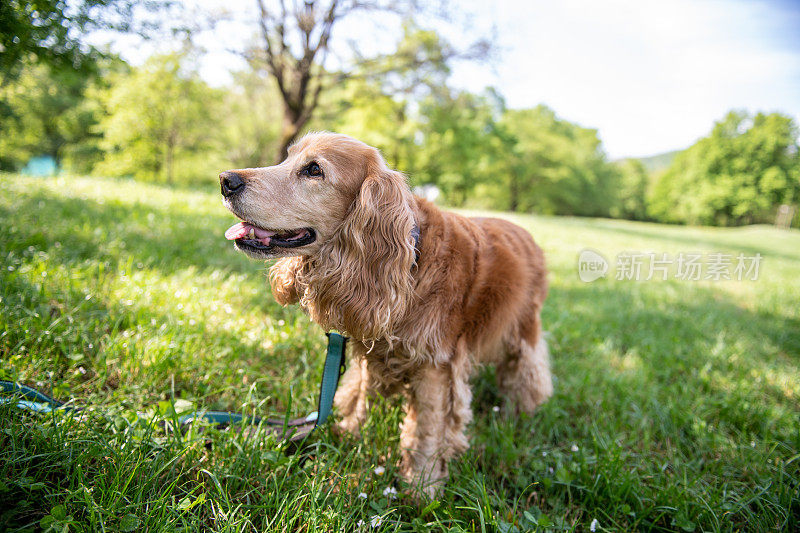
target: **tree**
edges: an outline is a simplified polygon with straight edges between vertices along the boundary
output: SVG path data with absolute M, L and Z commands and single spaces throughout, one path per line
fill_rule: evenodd
M 508 209 L 526 212 L 532 211 L 552 214 L 592 216 L 607 216 L 613 202 L 613 189 L 614 173 L 607 163 L 596 130 L 584 128 L 559 118 L 546 106 L 541 105 L 536 108 L 506 111 L 500 122 L 503 133 L 502 137 L 508 157 L 503 175 L 506 182 Z
M 321 93 L 351 76 L 352 68 L 335 73 L 325 72 L 325 59 L 330 48 L 334 28 L 342 19 L 356 12 L 366 13 L 383 12 L 407 13 L 418 6 L 414 0 L 305 0 L 301 5 L 292 1 L 292 8 L 287 8 L 285 0 L 281 0 L 278 9 L 270 9 L 264 0 L 256 0 L 259 8 L 258 22 L 263 48 L 250 51 L 251 56 L 255 53 L 262 55 L 268 72 L 275 81 L 283 103 L 283 119 L 276 161 L 284 159 L 289 146 L 312 117 L 319 104 Z M 477 56 L 479 50 L 486 50 L 488 46 L 485 41 L 481 40 L 467 48 L 473 51 L 463 56 Z M 370 61 L 359 60 L 363 67 L 370 65 Z M 419 59 L 411 56 L 412 65 Z M 386 71 L 377 70 L 380 75 L 385 75 Z M 361 75 L 368 75 L 362 67 Z M 456 52 L 451 47 L 446 50 Z
M 463 206 L 472 196 L 477 185 L 498 179 L 491 164 L 493 153 L 489 150 L 494 129 L 495 116 L 491 101 L 494 94 L 475 95 L 464 91 L 456 91 L 443 86 L 422 103 L 420 123 L 424 140 L 418 148 L 419 153 L 415 164 L 419 182 L 435 184 L 442 192 L 445 200 L 452 205 Z
M 142 67 L 116 78 L 109 89 L 102 97 L 107 114 L 98 126 L 104 135 L 102 145 L 106 152 L 105 159 L 96 167 L 96 171 L 110 175 L 131 175 L 143 179 L 160 179 L 172 184 L 176 177 L 176 162 L 181 161 L 182 178 L 192 178 L 195 170 L 200 169 L 205 173 L 223 163 L 207 164 L 220 150 L 214 151 L 213 141 L 221 118 L 215 105 L 223 98 L 220 92 L 207 86 L 190 67 L 186 54 L 177 53 L 153 57 Z
M 751 115 L 745 112 L 732 111 L 714 126 L 710 135 L 677 156 L 670 167 L 657 181 L 650 196 L 649 203 L 651 214 L 661 221 L 697 224 L 732 225 L 771 222 L 779 205 L 797 203 L 800 198 L 800 159 L 798 143 L 798 127 L 790 117 L 777 113 Z
M 261 167 L 271 164 L 280 140 L 282 113 L 281 108 L 281 98 L 274 86 L 260 69 L 249 69 L 233 73 L 234 83 L 224 96 L 225 118 L 215 128 L 224 147 L 226 156 L 231 162 L 231 167 L 238 168 Z
M 649 183 L 649 176 L 642 162 L 637 159 L 624 159 L 613 164 L 616 175 L 616 198 L 615 203 L 611 210 L 611 215 L 616 218 L 621 218 L 631 220 L 647 220 L 647 194 Z
M 57 70 L 77 70 L 85 74 L 93 69 L 99 54 L 97 50 L 86 43 L 83 37 L 92 30 L 102 29 L 123 32 L 137 31 L 141 33 L 154 28 L 155 24 L 145 16 L 145 12 L 154 12 L 173 7 L 175 2 L 144 2 L 132 0 L 6 0 L 0 3 L 0 58 L 1 86 L 16 77 L 26 63 L 38 63 L 47 65 Z
M 97 137 L 90 130 L 98 121 L 98 110 L 84 95 L 95 83 L 77 71 L 58 69 L 43 64 L 33 65 L 29 64 L 24 67 L 13 81 L 0 88 L 0 99 L 8 105 L 0 116 L 0 169 L 5 170 L 18 170 L 34 156 L 48 155 L 61 166 L 67 161 L 73 170 L 83 171 L 87 168 L 72 155 L 82 152 L 82 160 L 90 163 L 99 155 L 96 145 Z
M 339 87 L 328 90 L 327 97 L 321 100 L 318 114 L 310 123 L 312 128 L 336 131 L 353 136 L 379 149 L 391 167 L 402 170 L 408 170 L 408 163 L 401 155 L 410 135 L 415 131 L 415 123 L 410 124 L 405 116 L 406 108 L 404 103 L 385 93 L 377 83 L 358 77 L 353 77 Z
M 423 126 L 432 124 L 428 116 L 431 107 L 435 107 L 434 93 L 447 100 L 451 92 L 446 86 L 450 70 L 447 61 L 456 55 L 435 31 L 420 29 L 409 20 L 403 26 L 403 35 L 395 52 L 361 61 L 354 72 L 342 83 L 329 90 L 320 102 L 318 116 L 311 122 L 314 128 L 335 130 L 352 135 L 379 148 L 391 166 L 417 176 L 418 161 L 424 158 L 424 149 L 419 140 L 429 132 Z

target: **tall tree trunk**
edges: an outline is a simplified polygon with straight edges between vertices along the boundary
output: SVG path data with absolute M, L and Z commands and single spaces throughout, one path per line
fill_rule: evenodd
M 317 107 L 323 84 L 319 67 L 323 65 L 332 28 L 339 17 L 344 16 L 346 11 L 356 8 L 339 9 L 339 0 L 332 0 L 324 7 L 315 0 L 306 0 L 302 9 L 287 10 L 284 2 L 280 1 L 280 10 L 274 12 L 267 8 L 266 0 L 257 0 L 260 15 L 259 22 L 263 39 L 266 63 L 276 83 L 284 104 L 284 121 L 276 155 L 276 164 L 285 159 L 290 145 L 296 138 Z M 292 53 L 291 36 L 287 36 L 287 26 L 293 23 L 289 20 L 293 18 L 297 29 L 296 34 L 302 45 L 302 51 L 296 55 Z

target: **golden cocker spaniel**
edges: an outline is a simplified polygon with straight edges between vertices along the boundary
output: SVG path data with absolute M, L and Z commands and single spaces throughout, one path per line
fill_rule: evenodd
M 431 495 L 446 477 L 448 460 L 468 447 L 465 429 L 471 419 L 469 376 L 478 364 L 495 363 L 500 388 L 520 411 L 531 412 L 553 393 L 546 345 L 539 315 L 548 290 L 543 253 L 527 231 L 509 222 L 492 218 L 470 218 L 443 211 L 411 193 L 403 175 L 390 169 L 376 149 L 345 135 L 313 132 L 291 147 L 286 161 L 271 167 L 227 171 L 219 176 L 225 205 L 242 221 L 225 232 L 239 250 L 257 259 L 282 258 L 269 270 L 272 293 L 282 305 L 297 303 L 323 328 L 340 330 L 352 338 L 351 360 L 335 398 L 340 428 L 357 434 L 366 417 L 370 394 L 404 394 L 407 400 L 401 435 L 404 477 Z

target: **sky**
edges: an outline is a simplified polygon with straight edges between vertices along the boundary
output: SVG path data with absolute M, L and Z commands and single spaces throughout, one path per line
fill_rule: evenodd
M 491 0 L 450 1 L 454 22 L 449 23 L 432 18 L 424 21 L 456 44 L 470 43 L 475 37 L 494 35 L 497 52 L 489 63 L 462 62 L 454 64 L 451 82 L 454 86 L 477 92 L 490 85 L 497 88 L 510 108 L 524 108 L 546 103 L 562 118 L 597 130 L 610 159 L 645 156 L 687 147 L 706 134 L 730 109 L 787 113 L 800 122 L 800 0 Z M 209 52 L 202 61 L 201 76 L 216 86 L 231 83 L 230 69 L 242 68 L 242 61 L 228 51 L 248 43 L 255 29 L 241 22 L 228 22 L 197 39 Z M 399 34 L 397 20 L 352 17 L 333 29 L 342 51 L 346 40 L 356 40 L 363 53 L 390 52 Z M 140 62 L 152 49 L 123 39 L 114 47 L 131 62 Z M 242 20 L 249 20 L 255 0 L 228 0 L 223 4 Z M 220 7 L 219 0 L 198 0 L 190 3 L 213 9 Z

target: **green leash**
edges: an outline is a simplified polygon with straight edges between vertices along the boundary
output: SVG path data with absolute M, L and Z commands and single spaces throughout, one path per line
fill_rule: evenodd
M 24 385 L 9 381 L 0 380 L 0 389 L 5 393 L 14 395 L 17 398 L 0 397 L 0 404 L 15 404 L 18 408 L 30 410 L 35 412 L 44 413 L 50 412 L 56 409 L 73 410 L 78 410 L 78 408 L 68 405 L 49 396 L 34 388 Z
M 325 423 L 331 413 L 335 394 L 339 380 L 345 366 L 345 351 L 348 338 L 334 332 L 326 333 L 328 339 L 328 343 L 322 377 L 317 410 L 305 417 L 295 419 L 251 417 L 238 413 L 219 411 L 200 411 L 178 418 L 183 429 L 196 420 L 204 420 L 220 428 L 242 423 L 251 424 L 263 423 L 275 429 L 282 438 L 294 441 L 303 439 L 315 429 Z M 18 408 L 41 413 L 46 413 L 57 409 L 70 410 L 80 409 L 57 400 L 31 387 L 10 381 L 0 380 L 0 390 L 12 397 L 0 397 L 0 404 L 15 404 Z

